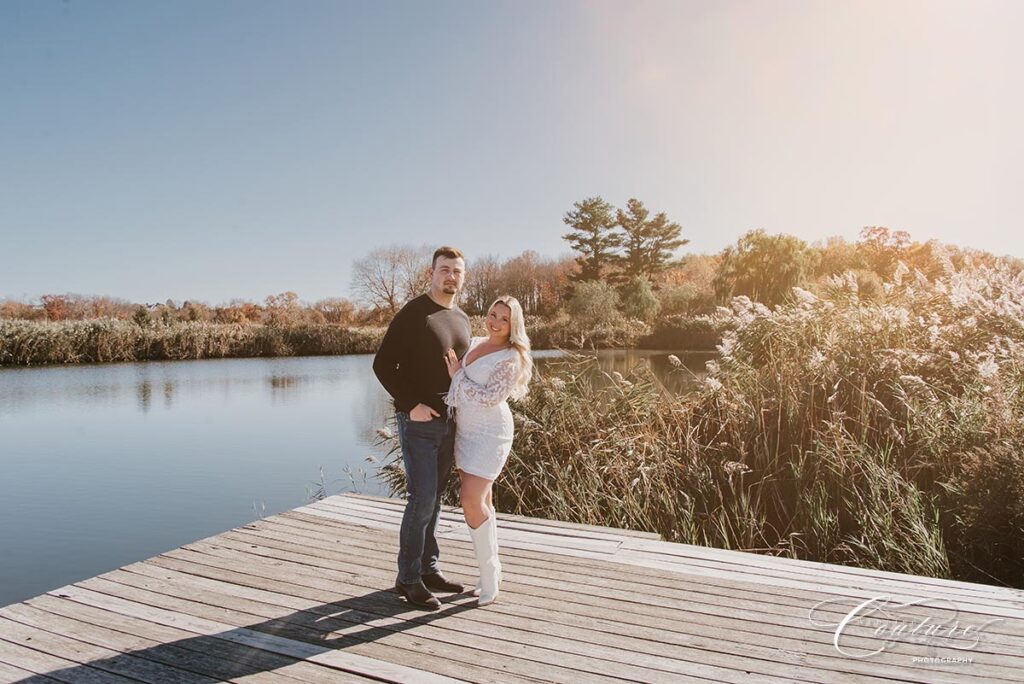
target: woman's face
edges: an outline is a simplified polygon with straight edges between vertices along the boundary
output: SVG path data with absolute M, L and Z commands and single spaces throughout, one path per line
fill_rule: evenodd
M 507 339 L 510 335 L 510 320 L 511 312 L 509 307 L 502 303 L 496 303 L 488 313 L 486 321 L 488 332 L 491 336 L 497 336 Z

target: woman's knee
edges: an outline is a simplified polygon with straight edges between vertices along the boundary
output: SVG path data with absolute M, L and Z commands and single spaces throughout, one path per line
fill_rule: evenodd
M 487 503 L 487 493 L 491 482 L 484 478 L 467 474 L 463 474 L 462 486 L 460 492 L 460 497 L 465 519 L 471 527 L 476 527 L 483 523 L 489 515 L 489 507 Z
M 485 507 L 485 503 L 484 499 L 480 493 L 476 491 L 469 490 L 464 486 L 460 492 L 460 503 L 464 511 L 481 512 Z

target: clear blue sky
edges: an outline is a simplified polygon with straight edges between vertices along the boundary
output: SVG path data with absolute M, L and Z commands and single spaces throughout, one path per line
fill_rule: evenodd
M 942 241 L 1024 256 L 1024 82 L 1024 2 L 551 2 L 116 1 L 1 0 L 0 16 L 0 297 L 23 299 L 64 292 L 117 296 L 139 302 L 194 299 L 214 304 L 293 290 L 305 301 L 348 294 L 352 259 L 386 244 L 456 244 L 468 254 L 511 256 L 529 248 L 550 256 L 566 253 L 561 217 L 574 201 L 597 193 L 621 207 L 633 195 L 682 224 L 688 251 L 716 252 L 755 227 L 813 240 L 839 234 L 852 240 L 864 225 L 884 225 Z

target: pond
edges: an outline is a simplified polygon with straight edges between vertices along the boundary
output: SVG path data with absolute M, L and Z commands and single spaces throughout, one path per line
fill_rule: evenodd
M 386 449 L 375 446 L 377 431 L 393 413 L 390 401 L 372 373 L 372 355 L 285 358 L 228 359 L 0 369 L 0 607 L 309 502 L 319 484 L 321 466 L 328 495 L 348 490 L 388 496 L 386 488 L 373 477 L 375 466 L 366 457 L 383 458 Z M 597 353 L 602 370 L 625 373 L 644 358 L 671 391 L 686 392 L 688 374 L 670 373 L 669 352 L 608 350 Z M 676 352 L 688 368 L 700 376 L 712 352 Z M 559 352 L 535 352 L 542 373 Z

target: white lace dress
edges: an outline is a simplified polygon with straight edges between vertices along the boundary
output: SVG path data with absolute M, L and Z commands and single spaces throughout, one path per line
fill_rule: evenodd
M 446 404 L 456 409 L 455 461 L 456 467 L 467 473 L 493 480 L 499 475 L 510 452 L 514 433 L 513 417 L 507 402 L 519 372 L 519 356 L 515 349 L 510 348 L 481 356 L 459 369 L 452 378 L 449 391 L 444 398 Z M 486 337 L 473 337 L 466 355 Z

